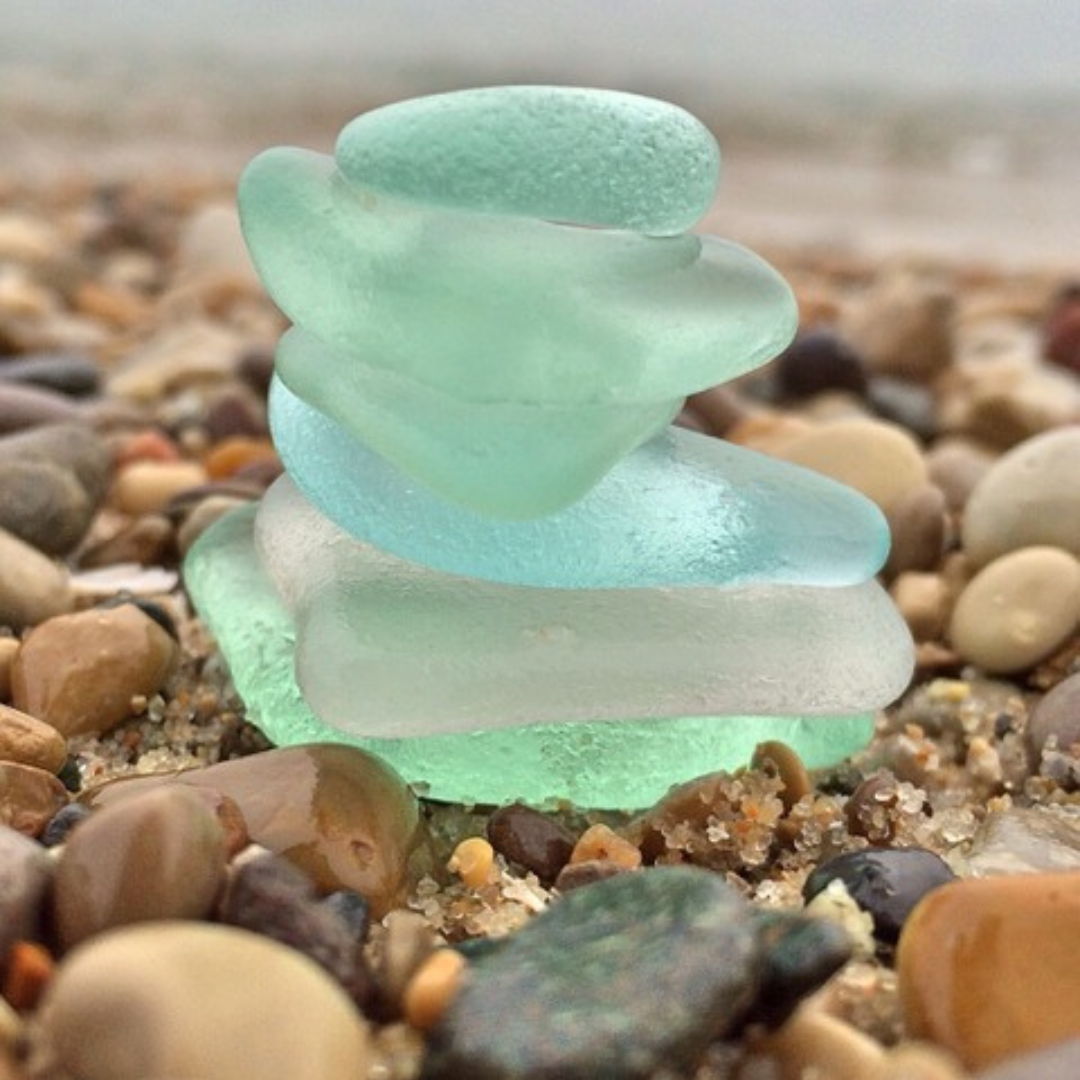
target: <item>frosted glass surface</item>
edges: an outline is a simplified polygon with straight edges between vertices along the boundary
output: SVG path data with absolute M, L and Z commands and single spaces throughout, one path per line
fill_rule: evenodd
M 686 230 L 710 207 L 719 175 L 719 150 L 711 133 L 695 117 L 669 103 L 622 92 L 569 87 L 517 86 L 466 90 L 399 102 L 361 115 L 344 127 L 337 144 L 336 158 L 344 176 L 364 188 L 435 205 L 658 233 L 677 233 Z
M 843 586 L 864 581 L 879 569 L 888 551 L 888 526 L 876 506 L 855 492 L 820 475 L 703 435 L 671 426 L 619 462 L 584 498 L 563 510 L 537 520 L 518 522 L 496 521 L 437 498 L 275 379 L 270 390 L 270 417 L 275 444 L 292 479 L 324 514 L 355 536 L 402 557 L 447 572 L 520 585 L 588 588 L 703 585 L 776 582 Z
M 657 721 L 628 719 L 618 722 L 549 724 L 419 738 L 366 738 L 338 729 L 319 717 L 301 695 L 294 676 L 295 629 L 290 616 L 255 557 L 252 534 L 255 508 L 244 507 L 222 518 L 201 537 L 185 561 L 185 583 L 231 667 L 232 677 L 253 721 L 281 746 L 324 741 L 347 742 L 375 752 L 430 798 L 469 803 L 502 803 L 519 799 L 539 805 L 566 798 L 582 806 L 631 809 L 651 805 L 674 784 L 720 768 L 733 769 L 747 763 L 758 742 L 777 738 L 791 745 L 811 768 L 832 764 L 865 747 L 873 733 L 873 713 L 834 716 L 690 716 Z M 422 658 L 417 659 L 416 676 L 422 677 Z M 356 693 L 362 693 L 362 680 L 356 679 Z

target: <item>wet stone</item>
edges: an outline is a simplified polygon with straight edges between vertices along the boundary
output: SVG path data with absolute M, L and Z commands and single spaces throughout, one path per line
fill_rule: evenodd
M 53 774 L 42 769 L 10 762 L 0 762 L 0 826 L 6 826 L 33 838 L 40 835 L 54 815 L 68 803 L 68 793 L 62 782 Z
M 106 929 L 136 922 L 174 918 L 203 918 L 209 914 L 225 879 L 226 859 L 224 833 L 213 811 L 200 796 L 177 784 L 150 791 L 97 812 L 71 833 L 58 862 L 54 894 L 55 923 L 61 944 L 67 949 Z
M 712 1041 L 735 1029 L 755 1001 L 763 966 L 751 909 L 714 874 L 688 868 L 658 868 L 617 876 L 569 893 L 494 950 L 473 957 L 461 988 L 433 1032 L 424 1076 L 431 1079 L 466 1076 L 487 1080 L 645 1078 L 662 1066 L 678 1068 L 693 1064 Z
M 489 819 L 487 829 L 488 838 L 495 850 L 510 862 L 536 874 L 541 882 L 551 884 L 569 861 L 575 840 L 568 831 L 545 814 L 521 804 L 512 804 L 496 811 Z
M 0 964 L 4 963 L 10 947 L 17 940 L 37 940 L 41 929 L 41 915 L 53 874 L 53 863 L 42 846 L 11 828 L 0 827 Z
M 55 728 L 13 708 L 0 704 L 0 761 L 8 761 L 36 767 L 52 773 L 58 773 L 67 758 L 66 741 Z
M 907 918 L 918 903 L 927 893 L 954 880 L 956 875 L 941 857 L 930 851 L 916 848 L 849 851 L 820 864 L 808 877 L 803 890 L 804 897 L 808 902 L 835 880 L 842 881 L 852 899 L 874 919 L 875 936 L 881 941 L 890 944 L 896 941 Z

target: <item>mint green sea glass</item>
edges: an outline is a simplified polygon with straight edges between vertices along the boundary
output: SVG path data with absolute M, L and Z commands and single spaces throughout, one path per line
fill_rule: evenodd
M 718 181 L 720 151 L 709 129 L 684 110 L 662 101 L 616 91 L 546 86 L 516 86 L 476 89 L 409 100 L 366 113 L 345 126 L 337 142 L 336 157 L 344 176 L 360 187 L 433 206 L 538 218 L 658 234 L 677 234 L 690 228 L 710 206 Z
M 289 613 L 256 558 L 253 538 L 254 508 L 243 508 L 218 521 L 196 543 L 185 564 L 186 585 L 226 657 L 251 719 L 281 745 L 332 741 L 358 745 L 379 755 L 422 793 L 435 799 L 467 803 L 504 803 L 519 799 L 539 806 L 565 798 L 583 807 L 630 809 L 652 804 L 674 784 L 720 768 L 733 769 L 746 763 L 758 742 L 778 738 L 794 748 L 811 768 L 831 764 L 863 748 L 872 736 L 874 721 L 870 711 L 844 716 L 826 715 L 695 717 L 538 725 L 419 738 L 373 738 L 352 734 L 321 720 L 301 694 L 294 672 L 296 630 Z M 415 656 L 414 679 L 424 678 L 424 657 Z M 363 693 L 359 679 L 354 692 Z

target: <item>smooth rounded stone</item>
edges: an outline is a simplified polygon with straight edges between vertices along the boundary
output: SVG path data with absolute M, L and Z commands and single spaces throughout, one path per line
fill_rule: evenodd
M 73 550 L 86 533 L 96 509 L 73 473 L 53 465 L 32 461 L 0 461 L 0 526 L 45 554 L 60 556 Z
M 900 998 L 907 1033 L 943 1045 L 973 1071 L 1080 1034 L 1080 1016 L 1075 1005 L 1080 991 L 1080 872 L 968 878 L 933 891 L 913 912 L 902 931 L 897 956 Z
M 798 1011 L 784 1026 L 755 1043 L 754 1052 L 768 1057 L 771 1067 L 770 1074 L 781 1080 L 803 1080 L 808 1076 L 822 1076 L 834 1080 L 883 1080 L 885 1052 L 881 1044 L 842 1019 L 829 1014 L 814 1003 Z M 921 1077 L 909 1077 L 904 1080 L 926 1080 Z
M 432 209 L 350 189 L 328 156 L 281 148 L 260 154 L 243 173 L 239 195 L 245 234 L 261 276 L 278 305 L 296 325 L 277 348 L 277 371 L 295 393 L 339 422 L 402 469 L 450 499 L 502 518 L 537 517 L 567 505 L 590 488 L 618 459 L 672 420 L 687 395 L 763 364 L 789 341 L 797 321 L 791 290 L 767 264 L 738 245 L 688 234 L 664 239 L 515 218 Z
M 955 299 L 941 283 L 912 272 L 902 271 L 883 276 L 850 307 L 841 321 L 841 331 L 864 358 L 873 371 L 913 381 L 931 381 L 948 369 L 953 360 Z
M 420 739 L 362 737 L 342 731 L 317 716 L 301 693 L 295 678 L 296 625 L 260 564 L 253 542 L 254 508 L 243 508 L 218 521 L 196 544 L 185 563 L 185 585 L 224 653 L 249 714 L 274 742 L 285 745 L 330 740 L 358 746 L 375 753 L 430 798 L 469 803 L 504 803 L 522 800 L 539 805 L 561 797 L 582 806 L 633 809 L 651 805 L 672 786 L 720 767 L 733 769 L 746 763 L 760 742 L 776 738 L 791 745 L 811 768 L 830 765 L 867 746 L 874 729 L 873 713 L 866 711 L 844 716 L 681 716 L 663 720 L 622 719 L 619 723 L 548 723 L 506 729 L 430 736 Z
M 214 396 L 207 404 L 205 427 L 208 436 L 214 443 L 235 436 L 257 437 L 266 435 L 268 429 L 265 402 L 265 389 L 260 395 L 240 382 L 228 386 Z
M 985 447 L 966 439 L 951 438 L 939 440 L 925 452 L 930 482 L 940 489 L 945 496 L 948 508 L 953 512 L 965 510 L 971 494 L 996 461 L 995 455 Z
M 755 1000 L 760 976 L 760 957 L 751 910 L 716 874 L 685 868 L 658 868 L 616 876 L 570 892 L 493 951 L 474 958 L 459 992 L 430 1036 L 424 1074 L 432 1079 L 471 1076 L 502 1080 L 554 1077 L 587 1080 L 602 1076 L 630 1080 L 649 1077 L 660 1067 L 691 1067 L 711 1042 L 736 1029 Z
M 393 770 L 374 756 L 356 748 L 325 743 L 272 750 L 167 777 L 140 777 L 116 782 L 93 790 L 85 797 L 96 806 L 123 800 L 144 788 L 172 783 L 212 789 L 231 798 L 239 806 L 252 841 L 289 859 L 308 874 L 322 893 L 348 889 L 363 895 L 370 903 L 376 919 L 401 903 L 419 875 L 428 869 L 427 835 L 415 796 Z
M 65 395 L 45 388 L 0 381 L 0 435 L 42 425 L 75 420 L 79 414 L 78 405 Z
M 0 461 L 31 461 L 51 465 L 73 473 L 92 504 L 96 506 L 104 496 L 111 480 L 113 459 L 107 442 L 86 424 L 79 422 L 41 425 L 30 430 L 7 435 L 0 439 Z
M 71 831 L 89 817 L 91 810 L 79 803 L 70 803 L 63 807 L 52 817 L 43 831 L 38 838 L 39 843 L 48 848 L 53 848 L 65 843 Z
M 698 119 L 672 104 L 618 91 L 546 86 L 504 86 L 460 91 L 408 100 L 362 114 L 344 127 L 336 145 L 336 160 L 345 178 L 359 188 L 431 205 L 486 214 L 514 215 L 668 236 L 689 229 L 710 207 L 718 181 L 720 156 L 714 137 Z
M 1067 751 L 1080 741 L 1080 673 L 1069 676 L 1058 683 L 1039 699 L 1030 713 L 1026 730 L 1027 741 L 1037 757 L 1052 739 L 1057 750 Z
M 66 949 L 109 928 L 144 921 L 177 918 L 202 919 L 209 914 L 225 881 L 226 857 L 224 833 L 213 810 L 197 795 L 179 784 L 148 791 L 97 811 L 72 831 L 60 854 L 53 893 L 53 913 L 60 944 Z
M 13 665 L 12 696 L 15 707 L 55 727 L 63 736 L 107 732 L 132 714 L 132 697 L 151 697 L 161 688 L 175 667 L 179 651 L 176 641 L 133 603 L 110 609 L 94 609 L 52 618 L 36 626 L 26 637 Z
M 32 766 L 53 773 L 59 772 L 67 757 L 66 741 L 55 728 L 16 709 L 0 704 L 0 760 Z
M 292 480 L 324 514 L 354 536 L 393 554 L 447 572 L 510 584 L 568 588 L 613 588 L 779 582 L 844 586 L 866 580 L 881 567 L 888 545 L 888 528 L 875 505 L 830 480 L 714 438 L 671 427 L 620 461 L 593 489 L 573 505 L 535 521 L 495 521 L 446 502 L 410 480 L 330 418 L 312 409 L 277 379 L 271 387 L 270 408 L 275 443 Z
M 259 283 L 243 240 L 237 211 L 232 203 L 213 202 L 198 207 L 185 222 L 179 236 L 173 267 L 172 288 L 196 285 L 203 288 L 225 285 L 253 291 L 259 290 Z
M 1080 1038 L 1071 1038 L 1032 1052 L 1011 1056 L 995 1066 L 978 1072 L 976 1080 L 1060 1080 L 1080 1074 Z
M 45 264 L 60 256 L 64 250 L 65 240 L 58 225 L 42 216 L 12 211 L 0 212 L 0 257 L 15 263 L 35 265 Z
M 69 611 L 75 606 L 75 591 L 72 590 L 70 576 L 66 568 L 4 529 L 0 527 L 0 624 L 20 630 Z
M 15 655 L 20 647 L 19 639 L 13 636 L 0 636 L 0 702 L 10 701 L 11 681 L 11 669 L 13 665 Z M 0 611 L 0 624 L 5 621 L 3 613 Z
M 356 1080 L 370 1066 L 367 1027 L 346 995 L 320 967 L 290 948 L 234 927 L 167 921 L 115 930 L 88 941 L 60 963 L 39 1010 L 42 1040 L 53 1050 L 61 1068 L 82 1080 L 137 1080 L 188 1077 L 204 1080 Z
M 944 494 L 934 485 L 928 483 L 911 489 L 891 504 L 888 518 L 892 539 L 892 545 L 883 572 L 888 579 L 906 571 L 930 570 L 937 566 L 944 551 L 946 540 L 946 503 Z
M 1047 315 L 1042 334 L 1043 354 L 1049 361 L 1080 375 L 1080 285 L 1072 283 L 1060 291 Z
M 930 851 L 918 848 L 854 850 L 831 858 L 817 866 L 807 879 L 803 889 L 804 899 L 809 902 L 835 880 L 841 881 L 852 899 L 873 917 L 876 937 L 883 942 L 895 943 L 907 918 L 920 900 L 932 890 L 956 879 L 956 874 L 941 857 Z
M 99 389 L 100 369 L 92 358 L 75 354 L 53 354 L 43 353 L 14 358 L 0 359 L 0 382 L 11 382 L 31 385 L 58 392 L 67 396 L 77 398 L 95 394 Z
M 868 390 L 868 378 L 863 360 L 847 341 L 832 330 L 815 329 L 799 335 L 775 360 L 772 365 L 780 395 L 788 400 L 802 400 L 827 391 L 843 390 L 862 397 Z
M 42 918 L 53 876 L 54 864 L 45 849 L 35 841 L 11 828 L 0 826 L 0 958 L 6 958 L 11 947 L 17 940 L 38 940 L 42 929 Z
M 166 561 L 177 540 L 177 533 L 171 521 L 163 514 L 151 513 L 139 516 L 112 535 L 80 552 L 78 561 L 81 569 L 107 568 L 120 564 L 135 563 L 144 566 L 159 566 Z
M 905 428 L 919 439 L 928 442 L 936 437 L 940 427 L 938 413 L 937 397 L 930 387 L 878 374 L 870 382 L 866 396 L 868 404 L 875 416 Z
M 980 824 L 963 856 L 964 876 L 984 876 L 1000 874 L 1043 873 L 1058 871 L 1080 871 L 1080 812 L 1068 807 L 1014 807 L 988 814 Z
M 927 468 L 919 446 L 909 433 L 894 425 L 874 419 L 851 419 L 822 424 L 777 446 L 770 452 L 783 460 L 820 472 L 860 492 L 887 513 L 902 498 L 926 483 Z
M 282 856 L 267 854 L 244 861 L 230 873 L 228 888 L 216 913 L 219 921 L 261 934 L 299 951 L 320 965 L 361 1005 L 371 997 L 373 983 L 361 957 L 360 942 L 347 921 L 318 899 L 313 882 L 298 868 Z
M 890 594 L 916 642 L 936 641 L 944 634 L 952 607 L 952 598 L 949 586 L 944 577 L 936 573 L 906 571 L 898 575 L 890 585 Z
M 68 793 L 62 782 L 51 772 L 35 767 L 12 762 L 0 761 L 0 824 L 30 837 L 38 837 L 56 813 L 68 803 Z
M 965 553 L 975 566 L 982 566 L 999 556 L 1024 547 L 1047 544 L 1065 549 L 1080 558 L 1080 426 L 1071 426 L 1031 438 L 1000 457 L 972 492 L 966 507 L 962 529 L 962 540 Z
M 206 483 L 208 479 L 205 469 L 198 462 L 180 461 L 171 462 L 153 461 L 136 461 L 122 467 L 118 470 L 109 500 L 115 507 L 129 514 L 138 515 L 162 511 L 172 499 L 182 492 Z
M 263 564 L 296 619 L 296 676 L 315 713 L 343 730 L 366 736 L 399 737 L 558 721 L 681 716 L 695 711 L 716 714 L 843 714 L 887 704 L 906 688 L 912 663 L 910 636 L 891 602 L 876 581 L 840 587 L 760 585 L 720 589 L 538 589 L 449 576 L 409 563 L 345 535 L 317 512 L 285 476 L 262 498 L 255 526 L 255 541 Z M 415 656 L 424 656 L 424 679 L 415 678 Z M 490 658 L 502 657 L 495 673 Z M 600 670 L 619 674 L 598 679 Z
M 522 804 L 512 804 L 497 810 L 488 820 L 487 837 L 496 851 L 509 861 L 535 874 L 542 883 L 551 884 L 569 861 L 574 847 L 574 838 L 566 829 L 549 816 Z
M 948 636 L 953 646 L 962 657 L 990 674 L 1009 674 L 1025 670 L 1052 654 L 1080 625 L 1080 560 L 1057 547 L 1033 546 L 1013 551 L 984 566 L 968 583 L 959 596 L 951 618 Z

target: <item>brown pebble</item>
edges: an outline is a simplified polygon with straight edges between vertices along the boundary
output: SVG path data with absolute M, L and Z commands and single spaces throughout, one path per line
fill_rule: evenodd
M 783 784 L 779 794 L 786 811 L 790 811 L 794 805 L 813 791 L 813 787 L 807 768 L 797 753 L 785 743 L 777 741 L 767 741 L 756 746 L 751 759 L 750 767 L 756 769 L 765 768 L 769 762 Z
M 50 772 L 36 767 L 0 761 L 0 824 L 31 837 L 39 836 L 56 813 L 68 803 L 68 792 L 58 778 Z
M 930 572 L 908 571 L 898 575 L 888 589 L 916 642 L 934 641 L 943 635 L 951 613 L 952 601 L 949 587 L 940 574 Z
M 15 656 L 20 646 L 18 638 L 0 636 L 0 702 L 10 702 L 11 686 L 11 671 Z
M 863 836 L 873 844 L 888 844 L 893 838 L 896 829 L 892 812 L 898 801 L 898 785 L 896 777 L 891 772 L 881 771 L 870 775 L 857 786 L 845 805 L 845 816 L 849 832 L 854 836 Z
M 554 888 L 562 894 L 623 873 L 630 872 L 626 866 L 607 860 L 592 859 L 575 863 L 569 863 L 563 867 L 554 882 Z
M 240 436 L 232 436 L 220 442 L 208 453 L 203 462 L 207 475 L 214 480 L 227 478 L 245 466 L 257 462 L 278 460 L 276 451 L 269 439 Z
M 535 874 L 542 883 L 550 885 L 568 862 L 574 846 L 574 838 L 565 828 L 549 816 L 522 804 L 512 804 L 496 810 L 488 820 L 487 835 L 495 850 L 509 861 Z
M 205 917 L 211 910 L 225 879 L 226 853 L 224 834 L 216 815 L 201 796 L 178 784 L 146 792 L 95 812 L 71 832 L 61 852 L 54 887 L 54 913 L 59 939 L 65 950 L 106 928 L 155 919 Z
M 205 483 L 208 479 L 205 469 L 197 463 L 185 461 L 172 462 L 138 461 L 122 467 L 117 474 L 110 498 L 113 505 L 124 512 L 136 515 L 162 511 L 172 499 L 182 492 Z
M 47 620 L 28 634 L 15 660 L 12 676 L 13 702 L 16 708 L 52 725 L 65 736 L 107 732 L 132 714 L 132 698 L 153 696 L 162 686 L 177 663 L 178 647 L 174 638 L 133 603 L 115 607 L 94 609 Z
M 642 864 L 642 854 L 639 848 L 628 840 L 620 836 L 604 823 L 598 823 L 589 827 L 578 840 L 570 856 L 570 863 L 576 863 L 599 860 L 613 862 L 627 869 L 635 869 Z
M 891 506 L 887 516 L 892 538 L 892 544 L 888 559 L 882 572 L 887 579 L 906 571 L 931 570 L 937 566 L 944 549 L 946 537 L 946 506 L 944 494 L 932 484 L 923 484 L 912 489 L 903 495 Z
M 970 1069 L 978 1069 L 1058 1041 L 1080 1036 L 1080 1013 L 1075 1006 L 1080 994 L 1080 872 L 965 879 L 932 891 L 916 908 L 903 927 L 897 954 L 900 999 L 908 1032 L 916 1038 L 926 1038 L 952 1052 Z
M 83 569 L 102 568 L 122 563 L 135 563 L 146 566 L 159 565 L 167 561 L 174 542 L 174 528 L 169 519 L 162 514 L 152 513 L 138 517 L 113 535 L 85 550 L 79 557 L 79 564 Z
M 0 760 L 14 762 L 39 768 L 52 773 L 59 772 L 67 758 L 66 740 L 54 727 L 11 707 L 0 705 Z
M 415 971 L 405 988 L 402 1001 L 404 1019 L 412 1026 L 422 1031 L 430 1030 L 439 1021 L 454 998 L 466 973 L 467 964 L 463 955 L 454 949 L 442 948 L 432 953 Z

